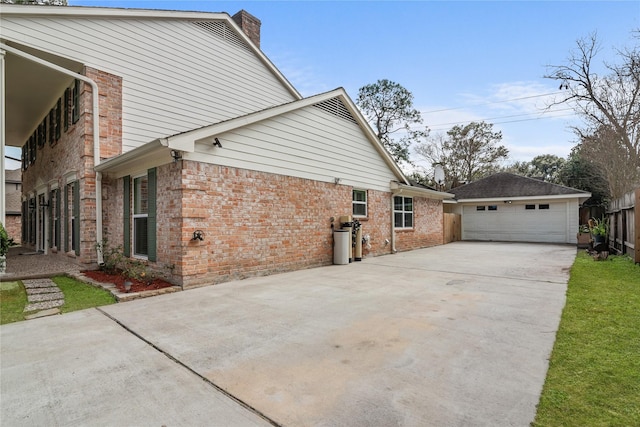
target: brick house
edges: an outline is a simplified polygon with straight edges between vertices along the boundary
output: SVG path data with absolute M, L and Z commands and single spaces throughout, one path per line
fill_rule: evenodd
M 21 170 L 5 170 L 5 177 L 4 191 L 5 203 L 5 219 L 3 223 L 9 237 L 13 239 L 16 244 L 20 244 L 21 242 L 22 231 L 21 210 L 21 186 Z
M 121 244 L 126 255 L 146 260 L 150 268 L 163 272 L 174 283 L 187 287 L 332 263 L 333 231 L 340 216 L 351 215 L 360 220 L 366 240 L 365 257 L 443 244 L 442 201 L 452 195 L 412 185 L 390 157 L 343 88 L 303 98 L 260 50 L 260 21 L 243 10 L 235 14 L 72 7 L 2 6 L 0 34 L 7 106 L 6 129 L 2 129 L 7 145 L 23 146 L 23 243 L 53 256 L 74 257 L 79 263 L 94 265 L 103 259 L 95 244 L 107 237 L 112 245 Z

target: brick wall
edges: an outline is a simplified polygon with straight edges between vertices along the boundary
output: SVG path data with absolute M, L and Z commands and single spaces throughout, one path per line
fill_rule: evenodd
M 333 236 L 331 220 L 351 213 L 352 187 L 184 160 L 158 167 L 157 234 L 157 263 L 150 263 L 150 267 L 161 272 L 174 283 L 190 287 L 329 264 L 333 263 Z M 391 253 L 391 224 L 391 193 L 368 190 L 368 217 L 361 220 L 364 235 L 368 235 L 370 248 L 365 247 L 362 254 L 366 257 Z M 414 198 L 416 226 L 411 232 L 398 233 L 398 251 L 442 244 L 442 227 L 441 202 Z M 122 179 L 111 182 L 107 190 L 110 195 L 108 218 L 111 234 L 122 236 Z M 204 231 L 204 241 L 192 240 L 195 230 Z
M 96 206 L 95 202 L 96 188 L 93 153 L 93 117 L 91 87 L 83 82 L 80 93 L 80 116 L 77 124 L 70 123 L 67 132 L 62 128 L 60 139 L 52 144 L 48 142 L 42 147 L 37 148 L 36 161 L 23 172 L 23 195 L 33 195 L 35 191 L 44 189 L 47 199 L 51 189 L 57 185 L 62 191 L 62 204 L 67 193 L 66 184 L 70 181 L 69 177 L 76 176 L 80 186 L 80 254 L 77 258 L 78 262 L 88 264 L 96 261 Z M 120 77 L 86 67 L 83 73 L 98 83 L 100 92 L 99 97 L 101 136 L 101 158 L 111 157 L 121 152 L 121 93 L 122 82 Z M 64 252 L 64 241 L 59 248 L 52 248 L 51 252 L 60 254 Z M 68 212 L 62 212 L 62 221 L 70 221 Z M 64 103 L 64 88 L 59 95 Z M 65 255 L 77 257 L 72 250 Z M 64 239 L 64 225 L 60 231 Z M 45 209 L 47 220 L 50 212 Z M 45 245 L 49 248 L 49 240 Z M 68 240 L 72 239 L 69 232 Z
M 414 219 L 414 228 L 411 230 L 396 230 L 396 251 L 402 251 L 410 250 L 443 244 L 443 213 L 442 201 L 430 199 L 413 197 Z
M 13 239 L 16 244 L 21 244 L 21 233 L 22 229 L 21 222 L 21 215 L 11 215 L 7 214 L 5 217 L 5 222 L 3 225 L 6 230 L 9 237 Z

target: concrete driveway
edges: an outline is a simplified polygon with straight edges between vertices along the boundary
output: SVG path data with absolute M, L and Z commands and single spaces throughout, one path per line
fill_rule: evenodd
M 1 425 L 132 425 L 165 426 L 190 425 L 238 426 L 261 425 L 316 426 L 528 426 L 533 419 L 564 302 L 569 269 L 577 253 L 573 246 L 536 244 L 459 242 L 448 245 L 369 259 L 346 266 L 332 266 L 234 282 L 1 327 Z

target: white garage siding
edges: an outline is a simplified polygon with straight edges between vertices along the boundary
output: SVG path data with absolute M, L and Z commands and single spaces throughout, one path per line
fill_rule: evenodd
M 578 201 L 563 201 L 559 202 L 547 201 L 537 201 L 513 203 L 506 203 L 502 202 L 480 202 L 463 206 L 462 225 L 462 240 L 498 241 L 540 242 L 551 243 L 576 243 L 576 234 L 578 218 Z M 480 211 L 478 207 L 485 207 Z

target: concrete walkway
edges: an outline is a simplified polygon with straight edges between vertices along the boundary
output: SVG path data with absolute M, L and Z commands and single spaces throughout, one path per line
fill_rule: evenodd
M 25 307 L 24 312 L 30 314 L 25 316 L 27 320 L 60 313 L 59 308 L 64 305 L 64 294 L 52 280 L 47 277 L 42 279 L 32 279 L 22 280 L 27 294 L 28 303 Z
M 0 425 L 150 425 L 423 426 L 528 426 L 534 417 L 565 298 L 568 271 L 576 255 L 576 247 L 557 245 L 460 242 L 433 248 L 368 259 L 346 266 L 331 266 L 223 284 L 0 327 L 1 384 Z

